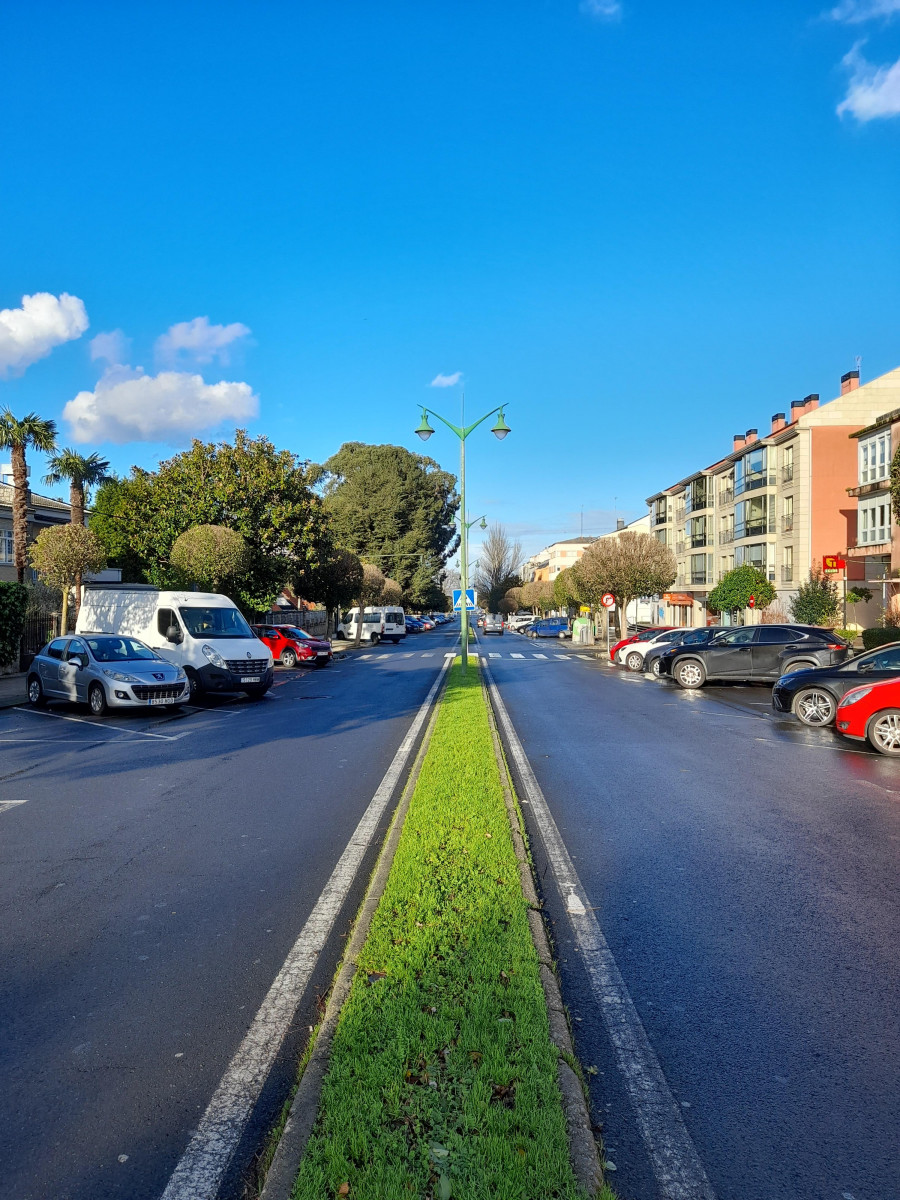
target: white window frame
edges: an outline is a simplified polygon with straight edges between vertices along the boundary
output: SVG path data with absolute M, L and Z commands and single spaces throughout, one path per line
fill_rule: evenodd
M 12 529 L 0 529 L 0 563 L 7 564 L 14 563 L 14 539 Z
M 858 452 L 858 480 L 860 485 L 881 481 L 888 478 L 890 470 L 891 448 L 891 433 L 888 429 L 859 441 Z
M 858 507 L 858 530 L 857 545 L 885 544 L 891 541 L 891 503 L 889 494 L 883 493 L 875 497 L 860 500 Z

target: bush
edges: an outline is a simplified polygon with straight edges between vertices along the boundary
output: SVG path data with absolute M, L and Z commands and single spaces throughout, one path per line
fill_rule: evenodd
M 797 594 L 791 599 L 791 608 L 794 621 L 807 625 L 829 626 L 835 622 L 840 606 L 839 594 L 835 582 L 816 567 L 811 570 L 807 581 L 800 585 Z
M 834 630 L 836 635 L 851 643 L 854 641 L 857 636 L 859 631 L 855 628 L 839 628 Z
M 867 650 L 873 649 L 880 646 L 900 641 L 900 631 L 895 627 L 874 627 L 862 630 L 863 647 Z
M 0 666 L 18 663 L 20 646 L 28 605 L 28 593 L 25 586 L 17 583 L 0 582 Z

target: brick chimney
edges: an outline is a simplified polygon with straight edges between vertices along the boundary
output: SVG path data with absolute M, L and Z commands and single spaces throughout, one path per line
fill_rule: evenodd
M 805 410 L 805 401 L 800 400 L 791 402 L 790 423 L 794 422 L 802 415 Z
M 841 376 L 841 395 L 844 395 L 859 387 L 859 370 L 852 370 Z
M 741 434 L 733 435 L 733 450 L 737 451 L 743 448 L 745 444 L 745 435 Z
M 813 393 L 804 398 L 803 402 L 804 412 L 810 412 L 819 407 L 819 393 Z
M 755 428 L 751 428 L 746 431 L 745 438 L 745 444 L 748 445 L 757 440 L 758 440 L 758 430 Z
M 785 412 L 773 414 L 771 421 L 771 433 L 774 434 L 786 427 Z

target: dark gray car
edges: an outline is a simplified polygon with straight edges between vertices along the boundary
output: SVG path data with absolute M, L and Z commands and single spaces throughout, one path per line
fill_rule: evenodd
M 37 707 L 52 699 L 87 704 L 94 715 L 101 716 L 110 708 L 127 708 L 159 706 L 174 707 L 187 701 L 191 690 L 183 669 L 163 659 L 152 649 L 136 638 L 117 635 L 86 633 L 54 639 L 40 651 L 29 668 L 27 680 L 28 700 Z

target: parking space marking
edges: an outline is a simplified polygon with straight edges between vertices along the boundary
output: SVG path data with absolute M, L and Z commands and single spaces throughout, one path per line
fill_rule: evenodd
M 13 808 L 26 803 L 26 800 L 13 800 L 11 801 L 0 801 L 0 814 Z
M 180 734 L 172 735 L 159 734 L 135 729 L 130 729 L 119 726 L 103 725 L 82 717 L 67 716 L 63 714 L 23 707 L 17 710 L 31 715 L 47 717 L 53 719 L 79 723 L 102 732 L 119 733 L 126 733 L 153 739 L 175 741 L 189 735 L 190 731 L 186 731 Z

